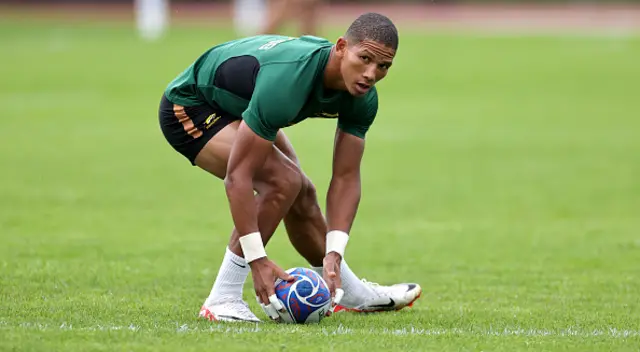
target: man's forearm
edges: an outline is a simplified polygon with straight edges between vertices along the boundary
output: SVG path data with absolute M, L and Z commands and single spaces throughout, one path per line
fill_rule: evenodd
M 254 198 L 253 187 L 253 181 L 249 178 L 232 175 L 228 175 L 225 179 L 225 188 L 230 207 L 231 214 L 237 231 L 242 236 L 259 231 L 257 220 L 257 211 Z
M 354 174 L 332 178 L 327 195 L 327 217 L 328 231 L 337 230 L 349 233 L 357 212 L 358 207 L 361 195 L 361 184 L 359 174 Z

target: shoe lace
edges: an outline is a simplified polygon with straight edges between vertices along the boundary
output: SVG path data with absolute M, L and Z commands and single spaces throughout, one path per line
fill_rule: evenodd
M 253 316 L 254 314 L 249 308 L 248 304 L 245 302 L 241 300 L 240 299 L 239 310 L 242 314 L 247 315 Z
M 387 286 L 380 285 L 380 284 L 375 282 L 369 281 L 364 278 L 360 280 L 366 285 L 369 286 L 372 290 L 378 294 L 387 294 L 391 288 Z
M 365 284 L 373 287 L 377 287 L 381 286 L 379 284 L 375 282 L 369 281 L 367 279 L 363 278 L 360 280 Z
M 238 311 L 240 314 L 252 316 L 254 315 L 252 311 L 250 310 L 249 306 L 244 300 L 237 298 L 227 298 L 229 299 L 224 299 L 219 303 L 233 305 Z

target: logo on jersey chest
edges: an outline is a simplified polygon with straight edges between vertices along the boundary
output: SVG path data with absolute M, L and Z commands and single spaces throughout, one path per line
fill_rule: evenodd
M 328 119 L 339 118 L 339 114 L 338 112 L 334 113 L 330 113 L 322 111 L 323 112 L 317 112 L 312 114 L 312 115 L 305 118 L 326 118 Z M 305 119 L 301 119 L 289 123 L 287 126 L 288 127 L 295 125 L 304 120 Z
M 337 111 L 336 113 L 320 112 L 321 113 L 316 113 L 314 117 L 329 118 L 337 118 L 339 117 L 339 113 Z

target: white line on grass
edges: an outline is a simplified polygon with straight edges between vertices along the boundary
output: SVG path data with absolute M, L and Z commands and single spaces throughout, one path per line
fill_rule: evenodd
M 542 329 L 520 328 L 516 327 L 479 329 L 459 328 L 420 328 L 411 326 L 399 329 L 380 328 L 362 329 L 352 329 L 341 324 L 334 328 L 320 327 L 316 330 L 310 330 L 299 326 L 283 325 L 277 328 L 284 333 L 293 333 L 328 336 L 333 335 L 382 335 L 405 336 L 492 336 L 501 337 L 512 336 L 535 337 L 593 337 L 626 338 L 640 337 L 640 331 L 611 327 L 606 327 L 595 329 L 583 329 L 572 327 L 561 329 Z M 13 326 L 4 321 L 0 321 L 0 329 L 4 330 L 16 328 L 41 331 L 126 331 L 137 332 L 141 331 L 187 333 L 215 333 L 234 334 L 273 333 L 272 329 L 265 330 L 258 324 L 253 325 L 233 326 L 226 324 L 216 324 L 206 327 L 177 323 L 173 326 L 163 326 L 143 327 L 132 324 L 128 325 L 99 325 L 84 327 L 64 322 L 59 325 L 26 322 Z

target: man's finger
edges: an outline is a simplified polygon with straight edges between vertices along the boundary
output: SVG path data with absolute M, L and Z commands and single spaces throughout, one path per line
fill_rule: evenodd
M 333 281 L 336 288 L 341 288 L 341 277 L 339 273 L 337 273 Z
M 282 280 L 290 282 L 291 281 L 295 280 L 295 278 L 291 275 L 287 273 L 282 269 L 281 268 L 277 268 L 276 271 L 277 276 Z
M 269 304 L 269 301 L 268 296 L 265 291 L 260 291 L 258 294 L 260 298 L 260 303 L 264 304 L 265 306 Z
M 260 306 L 265 314 L 271 319 L 273 319 L 272 313 L 271 311 L 267 309 L 267 304 L 266 306 L 263 302 L 262 304 L 260 297 L 256 296 L 256 300 L 257 302 Z
M 275 319 L 274 320 L 279 318 L 279 316 L 276 310 L 271 304 L 267 304 L 266 306 L 265 304 L 265 312 L 269 315 L 271 319 Z
M 284 306 L 282 304 L 275 294 L 269 296 L 269 300 L 272 307 L 281 312 L 285 312 Z
M 335 292 L 335 296 L 333 300 L 334 305 L 338 305 L 342 299 L 344 295 L 344 290 L 341 288 L 336 288 Z
M 334 280 L 325 272 L 323 276 L 323 278 L 327 285 L 332 297 L 333 297 L 334 289 L 335 289 Z
M 269 287 L 267 291 L 267 293 L 268 305 L 272 307 L 275 311 L 279 311 L 284 312 L 284 308 L 283 306 L 278 299 L 276 294 L 275 293 L 275 287 Z
M 265 314 L 271 318 L 270 314 L 269 313 L 266 308 L 266 307 L 263 303 L 259 302 L 259 304 Z
M 331 294 L 332 292 L 332 297 L 334 293 L 336 288 L 338 288 L 335 281 L 336 277 L 336 273 L 333 271 L 329 272 L 328 271 L 326 283 L 327 282 L 328 283 Z

